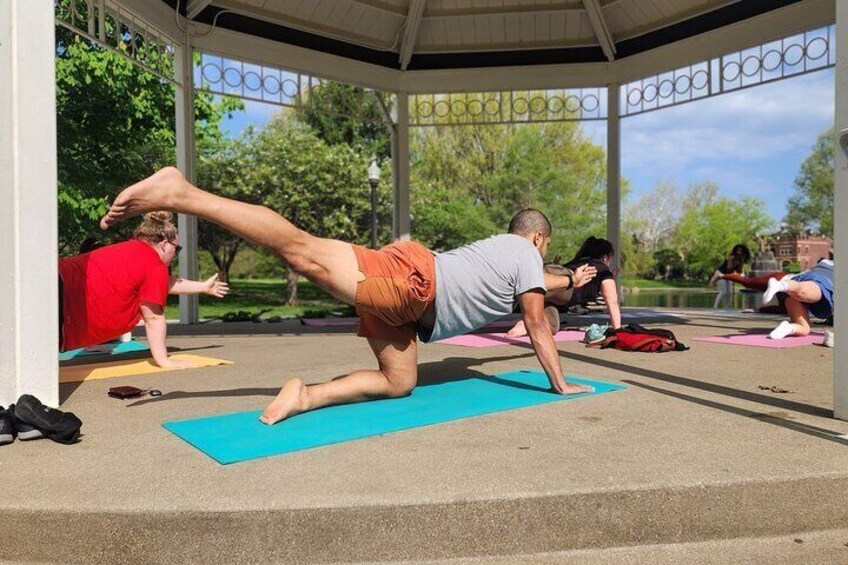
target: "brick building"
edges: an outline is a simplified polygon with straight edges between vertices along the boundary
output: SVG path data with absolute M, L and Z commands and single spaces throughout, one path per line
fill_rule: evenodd
M 782 270 L 793 263 L 799 265 L 801 270 L 811 269 L 821 258 L 828 258 L 833 245 L 831 239 L 823 237 L 776 235 L 768 245 Z

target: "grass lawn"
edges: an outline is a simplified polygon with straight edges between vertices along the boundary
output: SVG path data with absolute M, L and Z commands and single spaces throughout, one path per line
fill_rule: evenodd
M 246 320 L 266 310 L 262 315 L 263 320 L 274 317 L 324 317 L 333 312 L 338 312 L 344 315 L 353 315 L 352 308 L 336 300 L 308 281 L 300 281 L 298 285 L 299 306 L 286 306 L 286 281 L 273 279 L 265 280 L 244 280 L 236 279 L 230 281 L 230 293 L 223 300 L 204 295 L 200 296 L 200 317 L 206 319 L 223 318 L 228 314 L 237 318 Z M 167 319 L 179 319 L 178 296 L 169 296 L 166 313 Z

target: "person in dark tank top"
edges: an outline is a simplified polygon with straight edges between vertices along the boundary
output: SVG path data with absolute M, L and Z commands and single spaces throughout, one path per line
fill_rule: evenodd
M 563 274 L 567 276 L 581 265 L 588 265 L 598 270 L 596 276 L 586 284 L 577 288 L 570 289 L 566 292 L 560 291 L 546 293 L 545 300 L 547 305 L 556 307 L 560 311 L 566 311 L 571 306 L 584 304 L 600 296 L 604 299 L 610 315 L 610 327 L 615 328 L 621 327 L 621 316 L 615 274 L 611 269 L 615 253 L 612 244 L 606 239 L 590 236 L 583 243 L 573 259 L 562 265 L 551 263 L 545 265 L 545 271 L 554 274 Z M 520 321 L 506 334 L 512 337 L 526 335 L 526 331 Z

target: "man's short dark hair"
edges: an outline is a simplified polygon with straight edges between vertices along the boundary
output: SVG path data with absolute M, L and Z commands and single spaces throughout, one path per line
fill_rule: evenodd
M 552 232 L 552 227 L 550 222 L 543 213 L 535 209 L 527 208 L 516 214 L 512 219 L 509 226 L 509 233 L 526 237 L 536 232 L 542 232 L 546 235 L 550 236 Z

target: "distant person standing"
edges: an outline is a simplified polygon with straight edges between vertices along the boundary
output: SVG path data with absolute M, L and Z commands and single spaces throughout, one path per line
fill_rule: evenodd
M 729 309 L 732 305 L 732 281 L 722 276 L 734 273 L 741 274 L 746 263 L 750 262 L 751 256 L 749 248 L 743 244 L 737 244 L 726 257 L 724 261 L 714 273 L 710 279 L 709 284 L 716 284 L 718 292 L 713 307 L 715 310 L 723 305 Z

